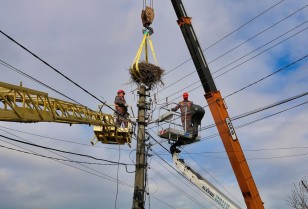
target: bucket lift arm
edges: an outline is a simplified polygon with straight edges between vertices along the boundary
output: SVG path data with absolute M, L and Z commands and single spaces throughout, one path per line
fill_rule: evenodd
M 47 93 L 27 88 L 6 83 L 0 81 L 0 121 L 19 122 L 29 123 L 38 122 L 51 122 L 73 124 L 79 124 L 94 125 L 94 132 L 98 141 L 108 144 L 122 144 L 126 143 L 130 144 L 131 140 L 131 134 L 129 128 L 118 128 L 115 123 L 113 115 L 92 110 L 84 106 L 54 98 L 49 97 Z
M 239 206 L 230 199 L 217 188 L 208 181 L 205 179 L 200 175 L 184 162 L 184 160 L 179 158 L 179 150 L 173 145 L 170 150 L 171 150 L 173 160 L 176 166 L 185 177 L 199 189 L 204 193 L 213 201 L 220 207 L 217 208 L 228 209 L 241 209 L 241 207 Z
M 173 6 L 178 19 L 177 21 L 179 25 L 192 58 L 204 90 L 205 92 L 205 97 L 207 101 L 221 138 L 228 155 L 229 159 L 248 209 L 264 209 L 264 207 L 248 165 L 236 134 L 228 114 L 227 108 L 221 95 L 217 89 L 204 56 L 191 22 L 191 18 L 186 13 L 182 0 L 171 0 Z

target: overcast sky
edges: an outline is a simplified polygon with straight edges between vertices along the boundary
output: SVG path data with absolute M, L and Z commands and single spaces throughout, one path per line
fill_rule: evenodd
M 142 26 L 140 16 L 143 1 L 56 0 L 52 1 L 30 0 L 0 0 L 0 29 L 12 37 L 90 92 L 112 104 L 118 89 L 125 89 L 127 102 L 134 107 L 136 113 L 136 86 L 130 84 L 128 69 L 134 58 L 142 38 Z M 226 96 L 306 56 L 308 51 L 307 30 L 307 0 L 245 0 L 241 1 L 213 0 L 182 0 L 190 17 L 213 76 L 222 96 Z M 70 163 L 63 164 L 59 162 L 0 148 L 0 209 L 48 209 L 115 208 L 117 184 L 109 178 L 116 178 L 117 166 L 90 165 L 86 167 L 78 164 Z M 286 204 L 287 197 L 291 192 L 293 183 L 308 175 L 308 108 L 305 104 L 236 130 L 256 184 L 266 208 L 289 208 Z M 158 0 L 154 2 L 155 13 L 153 42 L 159 65 L 167 71 L 177 68 L 162 78 L 167 88 L 160 86 L 155 91 L 162 104 L 165 99 L 179 101 L 183 91 L 188 91 L 193 102 L 205 107 L 206 102 L 197 74 L 178 25 L 171 2 Z M 14 138 L 27 140 L 41 145 L 118 161 L 120 147 L 109 145 L 88 146 L 93 135 L 92 128 L 87 126 L 46 123 L 27 124 L 0 122 L 0 134 Z M 180 208 L 187 209 L 216 207 L 187 181 L 159 158 L 157 154 L 173 166 L 172 159 L 160 145 L 154 145 L 149 163 L 148 180 L 151 196 L 147 197 L 146 208 Z M 227 98 L 226 103 L 231 117 L 307 92 L 308 88 L 308 63 L 306 58 L 248 88 Z M 185 147 L 181 156 L 203 176 L 245 209 L 245 204 L 222 143 L 219 137 L 208 137 L 218 132 L 215 127 L 201 132 L 202 141 Z M 98 101 L 89 96 L 4 36 L 0 33 L 0 60 L 6 62 L 92 109 L 97 109 Z M 133 194 L 134 174 L 126 172 L 125 167 L 119 166 L 119 189 L 116 208 L 131 208 Z M 52 97 L 66 99 L 0 64 L 0 81 L 18 85 L 21 80 L 24 86 L 46 92 Z M 306 96 L 301 98 L 233 122 L 235 128 L 308 101 Z M 49 156 L 85 161 L 93 160 L 64 154 L 60 156 L 45 150 L 19 144 L 0 138 L 0 145 L 21 149 L 25 148 Z M 121 146 L 120 161 L 130 163 L 135 160 L 135 140 L 131 147 Z M 211 125 L 213 121 L 210 111 L 206 107 L 206 113 L 201 126 Z M 156 127 L 149 131 L 158 140 Z M 128 165 L 129 172 L 135 168 Z M 155 110 L 154 117 L 159 114 Z

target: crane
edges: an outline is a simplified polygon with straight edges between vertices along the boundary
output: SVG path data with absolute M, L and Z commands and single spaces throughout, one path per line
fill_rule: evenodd
M 2 82 L 0 82 L 0 102 L 2 103 L 0 106 L 0 121 L 19 122 L 29 123 L 40 122 L 51 122 L 73 124 L 80 124 L 93 125 L 96 141 L 92 140 L 92 144 L 95 144 L 100 141 L 105 144 L 127 144 L 130 146 L 133 129 L 131 120 L 128 120 L 128 127 L 119 127 L 115 124 L 114 115 L 103 113 L 100 107 L 100 111 L 95 111 L 79 104 L 73 103 L 50 97 L 49 97 L 47 93 L 31 89 Z
M 229 116 L 225 102 L 216 86 L 207 64 L 202 50 L 200 46 L 191 22 L 191 18 L 187 14 L 184 6 L 181 0 L 171 0 L 174 9 L 178 19 L 177 22 L 181 30 L 201 82 L 205 92 L 205 96 L 214 120 L 225 148 L 228 151 L 227 154 L 234 172 L 243 196 L 248 209 L 263 209 L 264 206 L 246 160 L 236 133 Z M 174 157 L 175 164 L 179 162 L 178 158 Z

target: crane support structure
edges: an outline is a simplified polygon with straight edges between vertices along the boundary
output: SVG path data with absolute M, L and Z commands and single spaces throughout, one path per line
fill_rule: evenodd
M 131 134 L 128 128 L 118 128 L 115 123 L 113 115 L 95 111 L 81 105 L 49 97 L 47 93 L 27 88 L 6 83 L 0 81 L 0 121 L 21 122 L 29 123 L 38 122 L 52 122 L 72 124 L 86 124 L 94 126 L 94 132 L 99 142 L 110 144 L 122 144 L 126 143 L 130 144 L 131 140 Z
M 205 97 L 207 101 L 221 138 L 228 155 L 231 164 L 248 209 L 263 209 L 264 207 L 260 196 L 241 147 L 238 139 L 227 111 L 227 108 L 223 99 L 220 93 L 217 89 L 205 59 L 192 25 L 190 16 L 189 18 L 181 0 L 171 0 L 178 19 L 178 22 L 188 48 L 205 92 Z

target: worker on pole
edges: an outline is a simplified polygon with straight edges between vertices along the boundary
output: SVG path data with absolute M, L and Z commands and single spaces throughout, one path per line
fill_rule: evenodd
M 123 123 L 126 129 L 128 126 L 128 115 L 129 117 L 128 110 L 128 105 L 124 97 L 125 93 L 123 90 L 118 90 L 117 95 L 115 98 L 115 101 L 114 101 L 116 113 L 115 112 L 116 124 L 119 127 L 121 127 Z
M 176 107 L 172 108 L 171 107 L 171 111 L 177 111 L 180 107 L 181 115 L 181 120 L 183 128 L 185 133 L 192 131 L 191 116 L 191 107 L 193 104 L 193 102 L 188 100 L 189 95 L 188 94 L 186 91 L 184 94 L 183 92 L 183 101 L 179 102 Z

